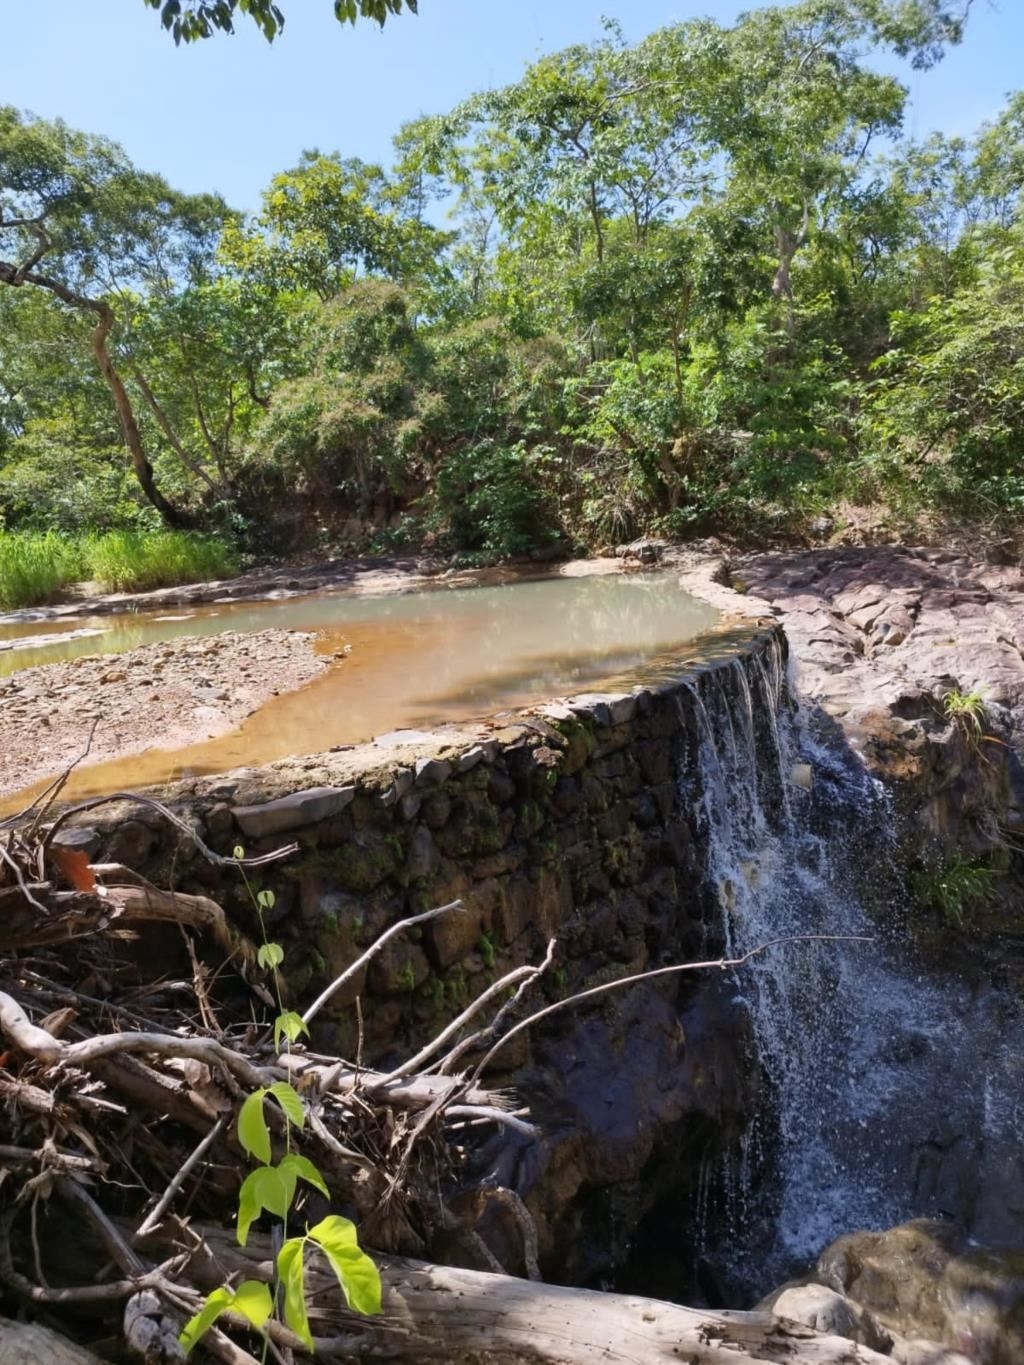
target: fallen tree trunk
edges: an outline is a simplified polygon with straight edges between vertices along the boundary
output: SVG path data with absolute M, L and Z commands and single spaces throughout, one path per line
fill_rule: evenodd
M 646 1365 L 735 1361 L 771 1365 L 783 1361 L 814 1365 L 881 1365 L 888 1358 L 839 1337 L 820 1335 L 811 1328 L 763 1313 L 703 1311 L 640 1297 L 560 1287 L 467 1270 L 411 1264 L 384 1268 L 385 1314 L 403 1318 L 412 1335 L 408 1345 L 396 1352 L 391 1333 L 391 1360 L 458 1360 L 463 1365 Z M 388 1328 L 378 1334 L 369 1319 L 366 1346 L 356 1357 L 387 1358 Z
M 0 1318 L 0 1365 L 102 1365 L 97 1356 L 45 1327 L 35 1324 L 18 1323 L 5 1318 Z
M 767 1313 L 696 1309 L 643 1297 L 555 1286 L 504 1275 L 385 1257 L 380 1264 L 383 1288 L 383 1314 L 369 1319 L 348 1311 L 327 1266 L 310 1264 L 306 1277 L 317 1359 L 325 1361 L 389 1360 L 410 1365 L 431 1361 L 476 1365 L 680 1365 L 780 1365 L 892 1365 L 891 1358 L 845 1339 Z M 189 1272 L 203 1289 L 216 1287 L 227 1273 L 233 1278 L 270 1279 L 272 1247 L 267 1237 L 254 1233 L 243 1250 L 220 1228 L 190 1227 L 185 1240 L 195 1239 L 196 1253 Z M 152 1256 L 166 1256 L 171 1248 L 163 1237 L 144 1243 Z
M 383 1261 L 384 1311 L 380 1318 L 362 1318 L 347 1311 L 330 1276 L 312 1269 L 307 1279 L 317 1358 L 326 1361 L 388 1360 L 412 1365 L 427 1361 L 454 1362 L 464 1365 L 659 1365 L 724 1365 L 725 1360 L 747 1365 L 882 1365 L 888 1358 L 865 1347 L 765 1313 L 699 1310 L 646 1298 L 547 1285 L 508 1276 L 408 1261 Z M 223 1274 L 226 1262 L 247 1277 L 269 1278 L 269 1243 L 255 1241 L 245 1252 L 203 1229 L 207 1246 L 216 1248 L 216 1265 Z

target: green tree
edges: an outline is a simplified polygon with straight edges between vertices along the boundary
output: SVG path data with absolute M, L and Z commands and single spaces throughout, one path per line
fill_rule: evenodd
M 446 237 L 421 219 L 403 198 L 402 191 L 379 166 L 312 151 L 304 153 L 297 167 L 275 176 L 264 196 L 261 213 L 251 224 L 231 226 L 222 240 L 221 257 L 232 267 L 279 290 L 309 290 L 326 302 L 364 274 L 405 282 L 428 273 L 436 255 L 444 246 Z
M 213 196 L 186 197 L 175 193 L 161 178 L 137 171 L 116 144 L 70 129 L 65 124 L 24 116 L 12 108 L 0 108 L 0 283 L 9 287 L 38 289 L 91 320 L 90 346 L 96 363 L 113 400 L 135 475 L 145 496 L 168 524 L 178 524 L 181 515 L 159 489 L 144 445 L 136 414 L 115 354 L 119 302 L 125 305 L 153 279 L 184 278 L 199 272 L 211 253 L 228 210 Z

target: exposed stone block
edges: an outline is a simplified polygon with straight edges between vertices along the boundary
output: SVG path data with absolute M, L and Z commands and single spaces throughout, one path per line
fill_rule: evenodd
M 415 762 L 415 782 L 420 785 L 440 785 L 451 775 L 452 765 L 449 761 L 437 758 L 421 758 Z
M 339 788 L 315 788 L 294 793 L 260 805 L 236 806 L 232 811 L 235 822 L 244 835 L 251 838 L 261 838 L 305 827 L 328 819 L 342 811 L 354 798 L 356 790 L 354 786 Z

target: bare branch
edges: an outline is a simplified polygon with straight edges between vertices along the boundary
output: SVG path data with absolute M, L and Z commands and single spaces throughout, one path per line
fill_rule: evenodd
M 400 921 L 390 927 L 352 964 L 332 982 L 303 1014 L 303 1022 L 308 1025 L 339 990 L 356 976 L 385 945 L 392 938 L 410 927 L 427 922 L 449 913 L 460 913 L 464 910 L 460 899 L 448 904 Z
M 593 987 L 560 1000 L 536 1012 L 513 1027 L 494 1044 L 472 1072 L 471 1081 L 476 1082 L 496 1055 L 512 1038 L 541 1020 L 569 1007 L 628 986 L 686 972 L 710 969 L 727 969 L 741 966 L 775 946 L 804 942 L 874 942 L 870 936 L 809 934 L 780 937 L 761 944 L 739 957 L 673 965 L 621 978 Z

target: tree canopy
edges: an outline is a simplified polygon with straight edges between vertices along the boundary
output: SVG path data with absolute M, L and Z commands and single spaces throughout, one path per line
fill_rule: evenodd
M 106 140 L 11 110 L 0 111 L 0 511 L 9 525 L 133 524 L 159 514 L 225 528 L 252 545 L 288 547 L 298 530 L 351 546 L 429 544 L 482 560 L 562 546 L 593 547 L 645 531 L 681 536 L 711 529 L 773 535 L 865 506 L 884 519 L 957 514 L 1012 518 L 1022 512 L 1019 281 L 1023 268 L 1024 95 L 1016 94 L 973 137 L 903 136 L 907 86 L 875 57 L 885 49 L 925 68 L 962 37 L 969 6 L 941 0 L 804 0 L 755 10 L 728 26 L 704 18 L 668 26 L 632 44 L 611 21 L 601 39 L 540 57 L 517 81 L 400 128 L 389 165 L 313 148 L 271 179 L 256 214 L 235 214 L 215 196 L 181 196 Z

